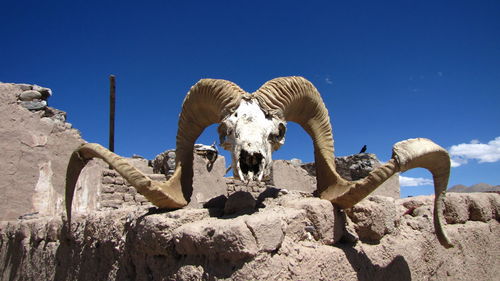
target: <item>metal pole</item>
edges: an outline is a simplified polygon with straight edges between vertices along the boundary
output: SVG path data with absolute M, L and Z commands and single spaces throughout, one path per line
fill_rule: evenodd
M 114 152 L 114 143 L 115 123 L 115 78 L 114 74 L 109 76 L 110 86 L 110 109 L 109 130 L 109 150 L 113 152 Z

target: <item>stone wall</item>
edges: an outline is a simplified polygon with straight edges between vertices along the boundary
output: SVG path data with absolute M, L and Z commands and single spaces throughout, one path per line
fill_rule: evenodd
M 20 216 L 30 214 L 50 215 L 61 214 L 63 204 L 64 186 L 67 162 L 72 151 L 83 143 L 78 131 L 71 128 L 71 124 L 65 122 L 65 113 L 59 110 L 47 106 L 47 101 L 51 94 L 51 90 L 36 85 L 0 83 L 0 192 L 1 196 L 0 215 L 0 220 L 7 220 L 16 219 Z
M 378 196 L 370 197 L 345 213 L 332 207 L 329 202 L 293 191 L 276 193 L 263 199 L 262 204 L 248 213 L 237 215 L 219 215 L 224 212 L 216 207 L 207 209 L 189 208 L 167 212 L 159 212 L 144 206 L 123 206 L 118 209 L 92 212 L 74 216 L 70 231 L 58 216 L 0 223 L 0 270 L 1 280 L 246 280 L 496 280 L 500 273 L 500 194 L 454 194 L 446 199 L 446 230 L 456 247 L 445 250 L 438 242 L 433 231 L 432 214 L 432 196 L 397 199 Z
M 74 212 L 81 213 L 111 209 L 117 209 L 123 206 L 141 206 L 154 207 L 151 203 L 126 181 L 114 170 L 110 168 L 105 162 L 99 159 L 92 159 L 82 171 L 76 186 L 73 207 Z M 193 168 L 195 175 L 193 179 L 193 192 L 189 206 L 200 208 L 211 199 L 220 196 L 228 196 L 226 180 L 223 176 L 225 172 L 225 160 L 223 156 L 219 156 L 216 161 L 212 163 L 201 155 L 194 154 Z M 125 158 L 129 163 L 133 165 L 153 180 L 166 181 L 172 173 L 169 169 L 165 171 L 167 175 L 159 173 L 155 173 L 148 160 L 136 157 L 137 158 Z

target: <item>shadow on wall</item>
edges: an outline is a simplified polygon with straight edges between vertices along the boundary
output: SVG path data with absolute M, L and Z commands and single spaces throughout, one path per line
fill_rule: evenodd
M 339 244 L 338 247 L 343 250 L 353 269 L 356 271 L 358 280 L 363 281 L 412 281 L 409 265 L 403 257 L 399 255 L 394 258 L 388 266 L 384 267 L 380 267 L 379 265 L 373 264 L 369 257 L 364 252 L 359 252 L 351 245 Z
M 126 233 L 123 248 L 118 251 L 118 241 L 111 240 L 104 243 L 99 242 L 99 235 L 107 235 L 101 232 L 93 237 L 74 237 L 68 231 L 67 224 L 64 224 L 61 234 L 61 243 L 56 251 L 55 272 L 54 280 L 162 280 L 166 279 L 185 280 L 200 280 L 210 276 L 218 278 L 230 278 L 233 274 L 244 266 L 251 259 L 243 259 L 231 262 L 212 260 L 202 256 L 179 255 L 176 251 L 171 236 L 157 237 L 150 228 L 158 227 L 143 221 L 149 216 L 158 212 L 147 212 L 135 221 L 127 222 L 124 229 Z M 16 275 L 10 280 L 16 280 Z

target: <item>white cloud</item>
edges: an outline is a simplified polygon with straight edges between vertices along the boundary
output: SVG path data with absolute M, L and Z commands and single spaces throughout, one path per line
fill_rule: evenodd
M 468 163 L 468 160 L 474 159 L 481 163 L 490 163 L 500 161 L 500 137 L 496 137 L 495 139 L 490 141 L 486 144 L 481 143 L 476 138 L 469 143 L 465 143 L 454 145 L 450 147 L 449 151 L 451 158 L 451 167 L 457 167 Z
M 433 181 L 432 179 L 420 178 L 416 178 L 401 176 L 400 174 L 399 178 L 400 182 L 400 186 L 412 186 L 410 187 L 416 186 L 420 186 L 433 185 Z
M 332 83 L 333 85 L 333 82 L 330 77 L 326 77 L 325 80 L 326 83 L 331 85 Z

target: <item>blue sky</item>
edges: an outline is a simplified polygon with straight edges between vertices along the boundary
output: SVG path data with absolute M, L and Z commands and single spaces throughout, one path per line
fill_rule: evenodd
M 449 184 L 500 183 L 500 130 L 500 1 L 198 1 L 82 1 L 2 1 L 0 23 L 0 81 L 38 84 L 52 89 L 54 94 L 48 104 L 68 112 L 68 119 L 87 141 L 107 144 L 108 122 L 108 75 L 117 75 L 116 152 L 127 157 L 136 154 L 149 158 L 175 146 L 177 119 L 182 101 L 189 88 L 201 78 L 220 78 L 233 81 L 252 93 L 265 81 L 281 76 L 301 75 L 313 82 L 322 95 L 331 115 L 337 156 L 355 154 L 365 144 L 383 160 L 389 160 L 393 143 L 409 138 L 426 136 L 452 152 L 455 160 Z M 305 162 L 314 160 L 310 138 L 296 124 L 289 124 L 285 146 L 273 155 L 275 159 L 300 158 Z M 402 187 L 403 196 L 433 193 L 428 171 L 418 169 L 404 174 L 406 184 L 424 184 Z M 198 141 L 209 144 L 218 139 L 214 127 L 209 127 Z

